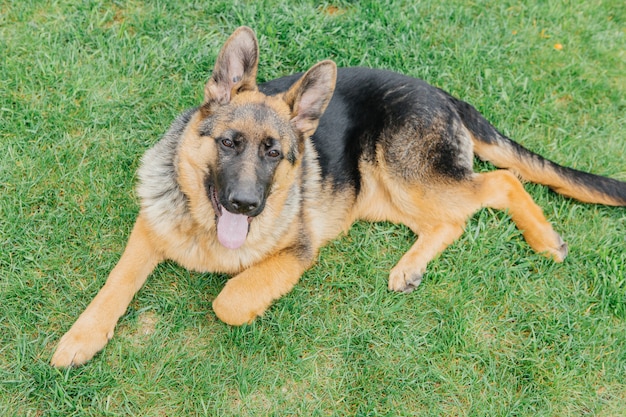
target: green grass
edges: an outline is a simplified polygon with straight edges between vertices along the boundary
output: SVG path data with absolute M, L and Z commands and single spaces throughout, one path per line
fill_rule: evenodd
M 392 69 L 424 79 L 474 104 L 499 128 L 528 147 L 565 164 L 626 180 L 626 9 L 621 0 L 572 1 L 436 1 L 316 2 L 308 1 L 116 2 L 0 1 L 0 413 L 4 416 L 286 416 L 350 415 L 365 416 L 451 415 L 472 416 L 617 416 L 626 414 L 626 218 L 624 209 L 578 204 L 531 184 L 528 189 L 571 246 L 569 259 L 557 265 L 533 253 L 504 213 L 482 210 L 470 221 L 463 237 L 431 264 L 423 285 L 409 296 L 386 291 L 387 272 L 415 239 L 402 225 L 360 223 L 321 251 L 317 265 L 305 274 L 300 284 L 252 325 L 232 329 L 217 320 L 210 305 L 224 283 L 226 276 L 191 273 L 169 262 L 158 267 L 118 325 L 116 336 L 101 354 L 82 368 L 59 371 L 47 365 L 56 343 L 100 288 L 122 251 L 139 206 L 133 190 L 138 159 L 182 110 L 198 103 L 219 47 L 234 28 L 245 23 L 257 30 L 261 51 L 260 80 L 306 69 L 320 59 L 332 58 L 341 66 L 360 65 Z

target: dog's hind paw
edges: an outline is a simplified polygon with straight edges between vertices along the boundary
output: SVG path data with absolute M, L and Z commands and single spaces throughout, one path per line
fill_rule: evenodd
M 405 270 L 395 267 L 390 273 L 388 286 L 389 290 L 399 292 L 405 293 L 409 293 L 416 289 L 420 284 L 422 282 L 423 274 L 419 272 L 412 270 Z
M 545 249 L 541 248 L 538 251 L 547 257 L 552 259 L 557 262 L 563 262 L 568 254 L 568 245 L 562 238 L 559 234 L 553 231 L 552 239 L 553 237 L 553 241 L 546 245 Z
M 553 255 L 553 257 L 557 262 L 561 262 L 567 257 L 568 253 L 568 244 L 564 241 L 560 235 L 555 232 L 557 239 L 558 243 L 558 247 Z

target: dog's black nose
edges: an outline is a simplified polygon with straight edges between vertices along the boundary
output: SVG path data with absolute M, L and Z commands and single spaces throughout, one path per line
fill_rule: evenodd
M 243 193 L 234 193 L 229 196 L 229 201 L 230 205 L 237 213 L 242 214 L 249 214 L 256 210 L 260 206 L 261 202 L 259 198 L 254 195 L 250 193 Z

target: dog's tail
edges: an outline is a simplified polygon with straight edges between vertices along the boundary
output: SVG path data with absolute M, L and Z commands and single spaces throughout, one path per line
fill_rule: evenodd
M 473 107 L 469 104 L 451 97 L 453 103 L 466 128 L 470 131 L 474 146 L 474 152 L 480 159 L 488 161 L 500 168 L 506 168 L 514 172 L 523 180 L 546 185 L 556 192 L 583 202 L 594 203 L 616 206 L 626 206 L 626 183 L 613 179 L 562 166 L 530 151 L 501 133 L 492 125 Z

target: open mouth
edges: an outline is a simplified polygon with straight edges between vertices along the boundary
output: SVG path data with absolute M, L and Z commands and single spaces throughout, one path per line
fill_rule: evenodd
M 216 216 L 217 231 L 218 241 L 224 246 L 230 249 L 236 249 L 242 246 L 245 242 L 249 229 L 249 225 L 253 218 L 242 214 L 238 214 L 232 213 L 225 209 L 219 202 L 217 192 L 214 186 L 210 185 L 208 188 L 208 193 L 214 209 Z

